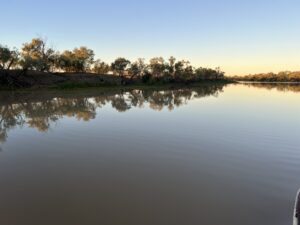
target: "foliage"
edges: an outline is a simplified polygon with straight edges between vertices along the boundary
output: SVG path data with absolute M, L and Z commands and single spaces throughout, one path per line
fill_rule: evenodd
M 154 77 L 158 78 L 162 76 L 163 76 L 164 73 L 166 69 L 165 60 L 161 57 L 156 57 L 151 59 L 150 58 L 150 62 L 149 66 L 150 72 Z
M 240 81 L 247 81 L 266 82 L 300 82 L 300 71 L 298 72 L 282 71 L 284 72 L 279 72 L 278 74 L 272 73 L 266 73 L 258 74 L 243 76 L 236 76 L 232 77 L 232 79 Z
M 76 48 L 72 51 L 67 50 L 62 53 L 58 58 L 57 67 L 67 72 L 86 72 L 90 70 L 90 68 L 94 61 L 94 54 L 93 50 L 89 49 L 86 47 L 79 47 L 81 48 Z
M 20 62 L 20 65 L 25 69 L 35 70 L 44 72 L 45 71 L 50 71 L 54 66 L 56 58 L 56 54 L 54 50 L 52 48 L 48 47 L 46 41 L 40 38 L 35 38 L 30 42 L 23 45 L 21 53 L 22 58 Z
M 151 74 L 148 72 L 146 72 L 142 77 L 142 82 L 145 83 L 149 83 L 149 82 L 151 78 Z
M 124 75 L 124 73 L 126 69 L 130 64 L 131 62 L 128 60 L 124 58 L 120 57 L 121 58 L 117 58 L 111 65 L 112 70 L 116 73 L 121 77 L 125 76 Z
M 81 47 L 71 50 L 67 50 L 60 52 L 56 51 L 52 48 L 48 47 L 46 41 L 40 38 L 35 38 L 30 42 L 24 44 L 21 50 L 21 59 L 18 60 L 18 50 L 10 50 L 8 47 L 0 46 L 0 68 L 7 70 L 13 66 L 15 68 L 22 68 L 25 72 L 28 70 L 34 70 L 44 72 L 52 71 L 59 72 L 66 72 L 83 73 L 90 72 L 104 75 L 112 71 L 114 75 L 121 77 L 122 83 L 127 83 L 127 81 L 141 81 L 145 83 L 186 83 L 203 81 L 208 80 L 220 80 L 224 79 L 224 73 L 218 68 L 214 69 L 204 68 L 201 67 L 196 69 L 186 60 L 176 60 L 176 58 L 172 56 L 167 60 L 162 57 L 155 57 L 149 60 L 147 64 L 144 59 L 140 58 L 132 63 L 127 59 L 122 57 L 118 58 L 110 65 L 100 60 L 94 60 L 94 54 L 93 50 L 86 47 Z
M 196 79 L 199 80 L 214 80 L 223 79 L 224 77 L 224 72 L 220 71 L 220 69 L 218 68 L 214 69 L 206 68 L 199 67 L 201 68 L 196 69 L 195 71 Z
M 5 46 L 0 45 L 0 69 L 4 69 L 9 70 L 12 66 L 16 65 L 18 61 L 19 55 L 18 51 L 16 49 L 12 50 Z
M 132 63 L 129 69 L 128 70 L 128 74 L 130 75 L 131 79 L 135 78 L 136 77 L 140 78 L 141 77 L 146 73 L 147 65 L 145 64 L 145 60 L 141 58 L 139 58 L 136 62 Z
M 93 67 L 92 71 L 97 74 L 107 74 L 110 70 L 110 66 L 104 62 L 103 62 L 100 60 L 96 60 L 93 65 Z

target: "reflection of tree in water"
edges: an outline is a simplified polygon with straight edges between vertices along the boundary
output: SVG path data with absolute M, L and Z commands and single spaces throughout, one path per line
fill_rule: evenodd
M 48 100 L 41 102 L 29 102 L 22 104 L 23 108 L 22 112 L 27 119 L 26 123 L 31 127 L 37 129 L 42 132 L 47 131 L 50 127 L 51 124 L 64 116 L 72 117 L 76 117 L 78 120 L 82 120 L 87 121 L 95 117 L 96 113 L 95 112 L 96 106 L 90 102 L 85 98 L 72 99 L 54 98 L 55 99 Z
M 30 127 L 34 128 L 41 132 L 45 132 L 49 130 L 51 124 L 55 122 L 64 116 L 77 118 L 79 120 L 89 121 L 91 119 L 95 118 L 96 114 L 96 109 L 97 105 L 92 103 L 87 98 L 69 99 L 58 98 L 54 98 L 50 100 L 46 100 L 42 102 L 29 102 L 21 103 L 7 104 L 0 106 L 0 142 L 4 142 L 6 139 L 8 130 L 17 126 L 22 126 L 26 124 Z
M 201 88 L 189 89 L 169 90 L 165 91 L 161 91 L 149 92 L 151 93 L 144 92 L 144 96 L 145 100 L 149 103 L 149 107 L 155 110 L 160 111 L 166 107 L 170 110 L 172 110 L 176 107 L 179 107 L 183 105 L 188 103 L 188 101 L 189 101 L 196 98 L 200 98 L 212 95 L 217 97 L 219 92 L 223 91 L 223 86 L 217 85 L 208 85 L 206 86 L 202 86 Z
M 7 131 L 12 128 L 14 127 L 23 125 L 25 122 L 24 116 L 22 114 L 21 116 L 22 108 L 17 104 L 13 104 L 9 105 L 5 105 L 1 107 L 0 108 L 0 142 L 4 142 L 6 140 L 7 136 Z
M 79 120 L 88 121 L 96 117 L 96 110 L 108 104 L 119 112 L 124 112 L 134 107 L 142 107 L 147 103 L 151 109 L 160 111 L 165 108 L 170 110 L 188 103 L 188 101 L 195 98 L 199 98 L 211 95 L 217 96 L 218 93 L 222 91 L 223 85 L 208 85 L 206 86 L 191 89 L 187 88 L 183 89 L 159 91 L 147 90 L 134 90 L 126 92 L 121 91 L 108 93 L 88 93 L 82 96 L 82 93 L 75 92 L 75 93 L 66 95 L 57 93 L 44 93 L 31 96 L 20 95 L 16 96 L 9 93 L 1 93 L 0 100 L 0 142 L 5 142 L 7 136 L 7 132 L 14 127 L 26 125 L 39 131 L 44 132 L 48 131 L 51 125 L 63 117 L 71 117 Z

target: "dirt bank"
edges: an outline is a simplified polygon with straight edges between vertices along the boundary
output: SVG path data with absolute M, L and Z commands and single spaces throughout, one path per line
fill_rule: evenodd
M 87 85 L 99 85 L 104 84 L 117 85 L 121 83 L 121 78 L 116 76 L 108 75 L 103 75 L 87 73 L 52 73 L 32 71 L 24 71 L 12 70 L 10 71 L 0 70 L 0 86 L 3 87 L 47 87 L 61 85 L 66 85 L 71 84 L 78 85 L 82 84 Z

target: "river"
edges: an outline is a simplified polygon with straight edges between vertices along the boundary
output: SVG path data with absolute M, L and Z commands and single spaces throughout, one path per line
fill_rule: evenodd
M 284 225 L 291 224 L 295 194 L 300 186 L 300 85 L 292 84 L 231 84 L 227 85 L 215 84 L 191 88 L 130 90 L 132 91 L 87 89 L 70 91 L 42 91 L 0 92 L 0 224 L 7 225 L 174 225 L 214 225 L 218 224 L 231 225 Z

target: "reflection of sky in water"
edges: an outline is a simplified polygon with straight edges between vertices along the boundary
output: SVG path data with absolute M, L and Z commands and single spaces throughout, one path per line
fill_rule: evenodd
M 215 89 L 198 90 L 199 97 L 195 96 L 195 89 L 182 92 L 155 92 L 149 91 L 139 95 L 139 102 L 128 93 L 121 97 L 115 93 L 106 96 L 94 94 L 86 98 L 79 97 L 60 102 L 59 107 L 49 104 L 48 110 L 42 109 L 26 114 L 25 120 L 38 115 L 45 115 L 47 119 L 53 117 L 55 122 L 50 122 L 49 130 L 42 132 L 26 124 L 23 128 L 13 127 L 9 130 L 7 141 L 1 145 L 5 148 L 0 154 L 0 176 L 2 183 L 0 190 L 0 207 L 2 214 L 0 222 L 7 222 L 11 212 L 27 214 L 24 221 L 34 215 L 34 210 L 42 206 L 40 217 L 45 218 L 46 212 L 67 209 L 72 213 L 61 216 L 74 215 L 74 220 L 87 217 L 106 224 L 114 218 L 120 218 L 111 224 L 120 224 L 124 221 L 136 224 L 146 218 L 149 223 L 141 224 L 192 224 L 196 221 L 200 224 L 228 224 L 237 225 L 270 224 L 274 225 L 289 224 L 291 219 L 294 196 L 299 186 L 300 163 L 299 140 L 300 114 L 300 94 L 294 86 L 283 91 L 282 87 L 269 89 L 260 86 L 228 85 L 220 89 L 217 97 Z M 108 220 L 104 219 L 92 210 L 85 211 L 81 208 L 100 209 L 107 215 Z M 30 200 L 32 207 L 25 209 L 17 205 Z M 33 197 L 34 187 L 39 188 L 41 195 L 37 198 Z M 53 200 L 53 192 L 59 195 L 59 199 Z M 57 201 L 56 208 L 48 202 Z M 136 214 L 143 215 L 141 220 L 136 219 Z M 218 216 L 214 216 L 217 210 Z
M 25 103 L 17 104 L 18 99 L 13 98 L 11 104 L 3 106 L 1 117 L 2 140 L 6 140 L 6 135 L 5 131 L 20 127 L 26 128 L 27 132 L 35 132 L 27 128 L 32 128 L 41 132 L 54 131 L 69 124 L 70 127 L 83 126 L 83 121 L 87 122 L 92 120 L 91 124 L 101 123 L 113 126 L 118 118 L 127 117 L 129 123 L 135 123 L 131 121 L 141 120 L 141 126 L 151 127 L 153 117 L 158 121 L 164 122 L 173 120 L 176 126 L 181 123 L 190 123 L 191 128 L 199 122 L 206 127 L 207 130 L 214 130 L 214 126 L 218 127 L 220 125 L 225 126 L 230 120 L 230 127 L 246 125 L 246 129 L 255 128 L 258 122 L 262 123 L 268 128 L 274 128 L 280 126 L 281 129 L 293 129 L 288 125 L 299 122 L 298 116 L 300 107 L 297 103 L 299 99 L 300 87 L 292 85 L 292 89 L 283 85 L 278 86 L 270 85 L 256 85 L 229 85 L 224 88 L 221 86 L 203 89 L 194 90 L 164 91 L 148 91 L 144 92 L 136 90 L 131 92 L 117 93 L 113 93 L 106 95 L 95 95 L 95 97 L 82 97 L 66 98 L 60 97 L 48 98 L 46 102 L 35 102 L 34 98 Z M 126 130 L 129 124 L 123 124 Z M 177 120 L 177 117 L 182 117 L 182 119 Z M 98 130 L 98 125 L 93 127 Z M 194 116 L 198 116 L 195 122 Z M 254 132 L 260 133 L 259 129 Z M 127 115 L 122 115 L 125 111 Z M 8 114 L 7 118 L 3 115 Z M 235 132 L 231 129 L 230 133 Z M 276 129 L 271 131 L 276 132 Z

